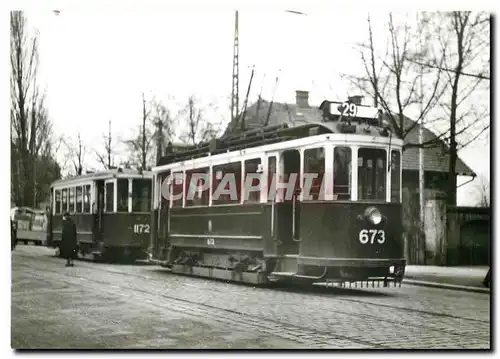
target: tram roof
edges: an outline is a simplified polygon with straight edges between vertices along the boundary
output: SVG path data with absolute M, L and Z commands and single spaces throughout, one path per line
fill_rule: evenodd
M 103 180 L 115 178 L 131 178 L 142 179 L 140 178 L 153 179 L 153 171 L 140 171 L 132 169 L 122 168 L 113 169 L 93 172 L 80 175 L 69 178 L 63 179 L 58 180 L 52 183 L 52 187 L 54 186 L 66 184 L 78 183 L 87 181 L 90 182 L 97 180 Z
M 271 103 L 264 99 L 249 106 L 245 113 L 244 127 L 248 130 L 242 132 L 239 128 L 242 122 L 230 123 L 223 136 L 215 141 L 219 150 L 214 153 L 220 153 L 290 140 L 290 133 L 312 126 L 317 126 L 321 133 L 341 133 L 338 127 L 338 111 L 337 106 L 342 103 L 324 100 L 319 107 L 275 102 Z M 424 149 L 424 163 L 426 171 L 447 172 L 449 157 L 445 151 L 446 144 L 442 142 L 438 146 Z M 157 166 L 213 154 L 208 143 L 203 143 L 196 146 L 184 147 L 161 158 Z M 418 148 L 411 147 L 405 150 L 403 158 L 403 170 L 418 170 Z M 373 125 L 360 124 L 354 119 L 356 127 L 354 134 L 366 136 L 382 136 L 377 129 L 376 118 L 371 118 Z M 404 116 L 405 128 L 414 128 L 404 140 L 404 144 L 413 143 L 418 143 L 418 129 L 421 125 Z M 460 175 L 475 176 L 474 172 L 459 158 L 457 158 L 456 173 Z M 269 135 L 264 139 L 264 133 L 274 131 L 289 132 L 280 139 L 272 139 Z M 423 129 L 425 141 L 437 139 L 436 135 L 424 127 Z M 375 108 L 369 106 L 357 105 L 361 113 L 370 115 Z M 389 126 L 387 115 L 381 115 L 385 126 Z M 263 125 L 269 113 L 269 119 L 268 126 Z M 239 141 L 240 146 L 226 144 Z M 244 140 L 249 137 L 253 137 L 253 144 L 248 140 Z M 312 134 L 304 134 L 298 137 L 306 137 Z M 255 141 L 260 136 L 262 141 Z M 274 137 L 279 137 L 277 132 Z
M 423 128 L 424 141 L 430 141 L 437 140 L 435 147 L 424 148 L 424 161 L 425 171 L 440 172 L 448 172 L 449 156 L 446 143 L 437 139 L 437 135 L 422 125 L 403 115 L 404 129 L 413 128 L 406 136 L 404 140 L 405 145 L 419 142 L 419 128 Z M 319 121 L 328 108 L 331 103 L 339 104 L 335 102 L 324 100 L 319 107 L 306 105 L 306 106 L 296 103 L 285 103 L 273 102 L 269 118 L 269 125 L 275 125 L 283 123 L 293 123 L 303 117 L 308 121 Z M 270 101 L 262 100 L 248 107 L 245 118 L 245 126 L 249 128 L 254 128 L 261 125 L 268 113 L 270 105 Z M 408 170 L 418 170 L 419 166 L 419 149 L 416 147 L 409 147 L 404 151 L 403 160 L 403 171 Z M 456 164 L 456 174 L 467 176 L 475 176 L 474 171 L 458 156 Z M 227 128 L 226 133 L 233 130 L 232 123 Z M 388 119 L 386 113 L 383 116 Z
M 240 131 L 236 128 L 227 132 L 220 138 L 194 146 L 186 147 L 181 149 L 167 148 L 167 154 L 161 158 L 157 164 L 158 167 L 166 164 L 212 155 L 250 148 L 319 135 L 328 134 L 356 135 L 357 139 L 360 135 L 370 137 L 388 138 L 391 134 L 387 131 L 387 126 L 382 126 L 377 114 L 377 109 L 362 105 L 361 116 L 349 118 L 350 122 L 341 121 L 339 112 L 323 116 L 326 111 L 322 108 L 318 109 L 312 108 L 301 109 L 298 117 L 280 124 L 252 126 L 244 131 Z

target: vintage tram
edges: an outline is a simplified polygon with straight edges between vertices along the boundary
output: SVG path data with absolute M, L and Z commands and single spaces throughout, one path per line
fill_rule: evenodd
M 229 135 L 180 152 L 167 154 L 153 170 L 155 187 L 152 244 L 150 260 L 170 268 L 176 273 L 258 284 L 295 281 L 307 283 L 328 282 L 340 285 L 363 283 L 381 286 L 401 284 L 405 269 L 402 220 L 401 163 L 403 141 L 392 134 L 378 109 L 349 102 L 342 103 L 326 102 L 318 109 L 321 121 L 297 121 L 293 124 L 268 126 Z M 236 191 L 231 191 L 227 177 L 236 183 Z
M 54 182 L 51 186 L 52 207 L 49 218 L 47 244 L 51 247 L 59 247 L 61 240 L 63 213 L 68 212 L 75 222 L 77 229 L 78 255 L 84 256 L 91 256 L 95 259 L 120 260 L 129 260 L 146 259 L 150 235 L 150 223 L 152 196 L 152 172 L 144 172 L 128 169 L 115 168 L 110 170 L 86 174 Z

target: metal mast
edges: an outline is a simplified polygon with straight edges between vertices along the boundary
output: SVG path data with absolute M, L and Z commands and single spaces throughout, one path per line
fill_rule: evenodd
M 238 27 L 238 10 L 235 13 L 235 29 L 234 38 L 233 61 L 232 88 L 231 107 L 231 123 L 234 124 L 234 121 L 238 118 L 239 106 L 239 50 Z

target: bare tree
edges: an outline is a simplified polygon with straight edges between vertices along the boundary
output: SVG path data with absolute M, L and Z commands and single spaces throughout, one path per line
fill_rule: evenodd
M 480 176 L 478 179 L 479 182 L 476 184 L 475 188 L 477 192 L 477 203 L 479 207 L 490 207 L 491 201 L 490 203 L 491 195 L 490 185 L 489 182 L 484 177 Z
M 83 173 L 84 163 L 85 156 L 87 152 L 87 148 L 82 142 L 80 133 L 78 132 L 76 140 L 74 143 L 66 140 L 64 142 L 66 147 L 68 151 L 69 157 L 70 157 L 73 171 L 72 171 L 74 175 L 80 175 Z
M 489 50 L 490 43 L 489 33 L 490 15 L 486 13 L 473 13 L 469 11 L 455 11 L 450 13 L 438 14 L 435 21 L 442 26 L 439 32 L 439 39 L 441 50 L 442 67 L 446 70 L 447 78 L 448 100 L 442 103 L 442 107 L 449 122 L 448 151 L 450 156 L 448 174 L 448 204 L 456 205 L 456 166 L 458 150 L 466 146 L 490 128 L 489 115 L 489 109 L 478 110 L 476 104 L 466 102 L 469 98 L 488 77 L 489 59 L 485 61 L 479 58 Z M 459 142 L 460 135 L 468 137 Z M 472 72 L 481 76 L 469 76 Z M 436 64 L 431 62 L 430 67 Z
M 195 96 L 191 95 L 188 99 L 188 102 L 185 108 L 179 113 L 179 117 L 184 120 L 181 127 L 185 127 L 184 131 L 181 134 L 180 139 L 185 143 L 195 145 L 201 142 L 205 142 L 217 136 L 220 131 L 221 124 L 212 122 L 205 118 L 204 113 L 205 110 Z M 213 104 L 209 104 L 208 107 L 213 107 Z
M 357 44 L 365 74 L 358 76 L 345 74 L 341 75 L 350 81 L 353 86 L 372 98 L 374 106 L 382 108 L 393 130 L 398 137 L 404 139 L 418 124 L 422 124 L 427 115 L 435 108 L 444 92 L 446 87 L 442 79 L 442 70 L 438 69 L 431 74 L 426 64 L 419 65 L 412 59 L 426 59 L 433 50 L 431 46 L 420 46 L 430 42 L 431 33 L 421 26 L 413 30 L 406 20 L 401 26 L 397 24 L 391 12 L 388 21 L 388 40 L 384 55 L 380 56 L 374 40 L 370 15 L 367 19 L 368 29 L 368 43 Z M 409 110 L 415 110 L 419 113 L 414 122 L 405 121 L 404 114 Z M 407 143 L 404 147 L 424 147 L 436 145 L 437 140 L 432 140 L 421 144 Z M 425 83 L 427 87 L 418 92 L 418 83 Z
M 392 14 L 389 15 L 388 28 L 388 45 L 382 57 L 374 42 L 370 17 L 368 20 L 368 43 L 358 45 L 365 72 L 362 76 L 344 75 L 354 86 L 373 98 L 376 106 L 382 107 L 394 132 L 403 139 L 419 124 L 428 126 L 432 124 L 440 128 L 437 135 L 431 139 L 426 139 L 421 143 L 405 143 L 404 148 L 415 147 L 431 147 L 447 144 L 442 151 L 449 154 L 449 204 L 456 204 L 456 169 L 457 151 L 465 147 L 489 129 L 489 109 L 479 109 L 480 105 L 472 100 L 472 96 L 489 77 L 489 28 L 490 24 L 489 15 L 485 13 L 452 12 L 450 13 L 423 13 L 412 30 L 407 19 L 398 25 Z M 418 114 L 414 122 L 405 120 L 404 116 L 410 109 Z
M 124 141 L 127 148 L 128 156 L 127 165 L 148 170 L 155 164 L 162 155 L 166 142 L 171 140 L 174 135 L 174 131 L 173 121 L 168 108 L 163 102 L 153 99 L 147 104 L 143 96 L 143 108 L 142 125 L 139 126 L 134 136 Z
M 157 100 L 153 100 L 151 103 L 151 118 L 155 126 L 155 130 L 154 137 L 156 141 L 156 163 L 158 163 L 159 159 L 163 156 L 167 143 L 171 142 L 175 136 L 174 120 L 171 115 L 171 112 L 165 104 Z
M 95 153 L 98 160 L 105 169 L 110 169 L 114 167 L 114 153 L 112 139 L 111 124 L 111 120 L 109 120 L 108 134 L 103 136 L 104 153 L 97 151 Z
M 38 33 L 30 35 L 27 25 L 27 20 L 22 11 L 11 11 L 10 16 L 10 56 L 11 70 L 10 79 L 11 101 L 11 141 L 12 155 L 11 159 L 13 168 L 12 182 L 15 201 L 23 204 L 36 206 L 41 192 L 46 192 L 47 183 L 40 183 L 41 175 L 49 170 L 42 166 L 49 165 L 53 167 L 55 161 L 52 156 L 52 125 L 49 119 L 47 110 L 44 103 L 45 95 L 40 89 L 37 83 L 38 55 Z M 60 169 L 48 172 L 60 175 Z M 49 176 L 44 179 L 49 181 L 54 180 Z

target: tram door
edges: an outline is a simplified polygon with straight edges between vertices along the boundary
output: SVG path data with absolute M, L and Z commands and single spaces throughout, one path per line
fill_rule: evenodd
M 103 219 L 102 217 L 104 209 L 104 181 L 96 181 L 96 195 L 95 208 L 93 211 L 94 217 L 93 236 L 94 246 L 98 249 L 100 242 L 102 242 L 103 224 Z
M 278 237 L 281 243 L 280 249 L 281 247 L 280 253 L 284 255 L 296 255 L 299 251 L 299 228 L 300 202 L 298 201 L 298 197 L 300 186 L 300 152 L 297 150 L 287 150 L 282 153 L 281 160 L 283 164 L 283 173 L 284 181 L 289 181 L 295 178 L 296 184 L 295 189 L 297 190 L 291 198 L 289 193 L 277 206 Z M 293 173 L 295 177 L 291 176 Z

